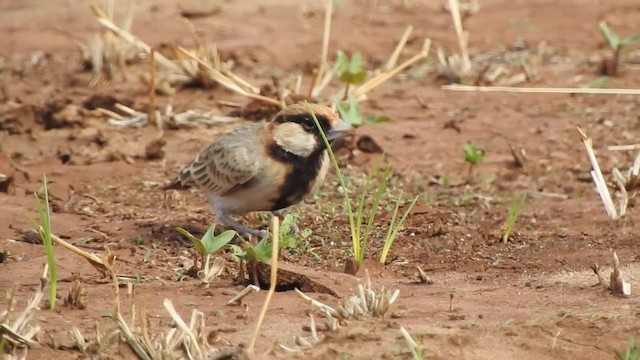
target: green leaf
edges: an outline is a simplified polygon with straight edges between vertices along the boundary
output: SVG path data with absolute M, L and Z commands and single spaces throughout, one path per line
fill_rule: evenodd
M 232 230 L 228 230 L 222 233 L 217 236 L 213 236 L 213 232 L 215 228 L 215 224 L 214 226 L 210 227 L 203 237 L 201 241 L 206 251 L 206 254 L 210 254 L 214 253 L 229 243 L 235 236 L 236 232 Z
M 176 227 L 176 230 L 189 239 L 194 245 L 195 250 L 200 254 L 204 256 L 205 255 L 207 254 L 206 249 L 204 245 L 201 241 L 186 230 L 180 227 Z
M 635 34 L 637 35 L 630 36 L 622 40 L 622 45 L 625 46 L 629 46 L 634 45 L 638 43 L 640 43 L 640 34 Z
M 607 41 L 609 45 L 613 50 L 617 50 L 621 43 L 621 41 L 618 35 L 603 21 L 602 20 L 599 24 L 600 30 L 604 37 Z
M 271 242 L 268 235 L 260 240 L 253 248 L 247 250 L 251 257 L 258 261 L 265 263 L 269 263 L 272 253 L 272 249 Z
M 357 84 L 363 82 L 366 78 L 366 72 L 362 68 L 362 56 L 360 53 L 356 53 L 349 59 L 347 55 L 342 51 L 338 49 L 337 56 L 337 75 L 340 81 L 345 83 L 352 84 Z
M 590 88 L 606 88 L 610 78 L 609 76 L 599 76 L 590 82 L 588 86 Z
M 385 122 L 387 122 L 391 119 L 387 116 L 383 115 L 371 115 L 373 116 L 369 116 L 365 119 L 365 123 L 370 124 L 380 123 Z
M 336 105 L 342 119 L 344 121 L 354 127 L 358 127 L 364 123 L 361 110 L 359 105 L 357 101 L 354 97 L 350 95 L 348 104 L 344 104 L 341 102 L 337 102 Z
M 473 165 L 476 165 L 482 162 L 484 158 L 485 152 L 471 143 L 465 143 L 463 150 L 463 156 L 465 161 Z
M 230 246 L 232 250 L 231 254 L 231 258 L 235 261 L 239 262 L 241 260 L 246 260 L 247 256 L 247 252 L 240 246 L 234 244 L 230 244 Z

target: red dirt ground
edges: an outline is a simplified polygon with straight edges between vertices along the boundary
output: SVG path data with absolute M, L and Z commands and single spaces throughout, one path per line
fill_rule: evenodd
M 394 244 L 386 267 L 370 267 L 375 287 L 400 288 L 400 297 L 392 310 L 398 317 L 352 321 L 311 349 L 297 354 L 274 353 L 274 358 L 353 359 L 402 359 L 411 357 L 398 329 L 404 325 L 423 348 L 426 359 L 609 359 L 640 331 L 640 302 L 634 287 L 640 282 L 639 224 L 636 194 L 632 193 L 627 217 L 615 222 L 608 219 L 588 174 L 590 165 L 576 129 L 579 125 L 593 140 L 605 175 L 615 166 L 626 172 L 636 153 L 607 150 L 606 146 L 637 143 L 640 132 L 640 102 L 637 96 L 452 92 L 441 89 L 430 72 L 420 75 L 420 67 L 408 71 L 375 90 L 364 104 L 365 113 L 389 115 L 390 122 L 360 127 L 357 135 L 369 135 L 388 152 L 394 174 L 392 197 L 402 188 L 409 194 L 424 194 Z M 145 146 L 158 136 L 155 126 L 117 129 L 89 109 L 97 102 L 108 107 L 109 97 L 145 112 L 149 102 L 145 85 L 138 78 L 147 64 L 133 64 L 106 86 L 90 88 L 91 72 L 82 69 L 75 41 L 88 42 L 100 29 L 86 1 L 0 1 L 0 147 L 0 173 L 14 177 L 11 191 L 0 194 L 0 250 L 11 254 L 0 266 L 0 289 L 7 291 L 18 284 L 18 299 L 23 302 L 34 292 L 45 256 L 41 245 L 26 242 L 25 232 L 33 227 L 27 216 L 36 216 L 33 196 L 45 172 L 50 182 L 53 232 L 88 251 L 102 253 L 106 244 L 117 254 L 116 272 L 139 277 L 134 303 L 145 308 L 153 325 L 169 326 L 172 321 L 161 305 L 169 297 L 186 319 L 194 307 L 204 312 L 215 346 L 247 345 L 266 292 L 248 295 L 245 308 L 224 306 L 237 289 L 228 273 L 205 290 L 199 280 L 180 276 L 193 252 L 172 228 L 179 225 L 203 233 L 213 217 L 200 194 L 185 192 L 171 199 L 159 188 L 202 147 L 237 124 L 164 130 L 165 156 L 158 160 L 145 159 Z M 216 43 L 220 52 L 236 59 L 234 71 L 256 84 L 270 83 L 270 77 L 298 73 L 317 64 L 322 40 L 322 7 L 318 1 L 275 0 L 266 2 L 218 1 L 219 11 L 187 23 L 179 14 L 187 6 L 180 2 L 154 0 L 138 4 L 132 31 L 150 46 Z M 537 82 L 525 86 L 584 87 L 597 77 L 600 60 L 607 52 L 596 26 L 605 19 L 620 35 L 637 33 L 640 4 L 633 0 L 506 1 L 484 0 L 479 11 L 465 20 L 472 58 L 515 51 L 512 44 L 525 42 L 532 50 L 547 43 Z M 377 1 L 377 8 L 366 9 L 369 1 L 344 1 L 333 21 L 330 55 L 339 49 L 362 52 L 368 68 L 384 63 L 407 25 L 416 28 L 401 58 L 417 53 L 426 36 L 450 53 L 458 50 L 450 15 L 432 1 Z M 100 314 L 113 310 L 112 286 L 75 254 L 56 248 L 60 293 L 65 295 L 77 277 L 89 293 L 87 309 L 39 310 L 35 319 L 42 328 L 39 345 L 29 351 L 29 359 L 86 357 L 72 348 L 70 329 L 74 325 L 90 336 L 97 321 L 104 330 L 112 324 Z M 341 212 L 342 199 L 331 176 L 317 197 L 292 209 L 314 233 L 302 251 L 289 251 L 285 261 L 304 265 L 342 298 L 349 296 L 362 278 L 341 273 L 350 250 L 349 226 Z M 303 334 L 308 306 L 292 292 L 275 293 L 256 348 L 263 353 L 276 343 L 293 346 L 293 336 Z M 200 108 L 224 114 L 230 111 L 218 101 L 246 101 L 223 89 L 188 88 L 155 100 L 160 110 L 170 103 L 177 109 Z M 610 249 L 616 250 L 633 291 L 630 298 L 618 298 L 599 287 L 590 267 L 594 263 L 610 266 Z M 564 197 L 535 196 L 528 202 L 508 245 L 498 241 L 512 196 L 525 191 L 544 194 L 555 193 Z M 618 76 L 607 81 L 610 88 L 639 88 L 640 51 L 630 48 Z M 471 185 L 466 185 L 467 166 L 460 155 L 467 140 L 482 146 L 487 154 Z M 358 152 L 344 171 L 356 180 L 368 169 L 374 157 Z M 370 247 L 369 259 L 378 259 L 386 229 L 382 222 Z M 526 150 L 526 168 L 514 167 L 509 144 Z M 433 285 L 414 284 L 415 266 L 420 265 L 434 281 Z M 210 9 L 213 5 L 200 0 L 189 5 L 189 9 Z M 327 294 L 312 294 L 333 305 L 339 300 Z M 117 1 L 116 19 L 126 6 Z M 449 187 L 432 180 L 450 178 Z M 123 359 L 133 355 L 123 350 Z

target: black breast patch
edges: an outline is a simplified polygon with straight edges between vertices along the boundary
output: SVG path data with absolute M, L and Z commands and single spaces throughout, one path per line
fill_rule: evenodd
M 274 200 L 273 210 L 277 210 L 282 209 L 299 202 L 311 191 L 312 185 L 317 177 L 321 169 L 324 150 L 314 152 L 308 157 L 304 158 L 288 152 L 283 149 L 275 143 L 270 146 L 269 150 L 270 156 L 288 166 L 289 170 L 286 176 L 278 197 Z

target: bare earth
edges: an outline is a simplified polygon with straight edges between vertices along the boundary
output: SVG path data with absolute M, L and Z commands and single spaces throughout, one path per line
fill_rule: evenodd
M 389 153 L 395 177 L 392 192 L 424 193 L 394 245 L 386 267 L 368 265 L 375 287 L 400 288 L 400 297 L 392 310 L 396 316 L 350 322 L 308 351 L 296 354 L 272 353 L 274 358 L 353 359 L 404 359 L 412 357 L 398 329 L 404 325 L 424 349 L 426 359 L 613 359 L 613 349 L 626 347 L 627 339 L 640 331 L 640 264 L 637 198 L 632 192 L 627 217 L 615 222 L 608 219 L 588 174 L 590 166 L 575 126 L 579 126 L 592 137 L 605 175 L 615 166 L 626 172 L 636 154 L 630 151 L 608 151 L 606 146 L 637 143 L 640 135 L 640 100 L 632 96 L 452 92 L 441 89 L 431 73 L 421 74 L 417 66 L 375 90 L 364 104 L 365 113 L 389 115 L 390 122 L 360 127 L 357 135 L 368 134 Z M 182 276 L 193 249 L 172 229 L 178 225 L 203 234 L 213 217 L 204 198 L 189 191 L 169 199 L 159 186 L 174 176 L 176 169 L 219 134 L 242 123 L 165 131 L 164 157 L 151 161 L 145 157 L 145 146 L 158 135 L 152 123 L 140 128 L 116 128 L 90 110 L 96 106 L 109 106 L 109 97 L 145 112 L 149 102 L 146 86 L 137 78 L 148 66 L 145 62 L 132 64 L 108 85 L 90 88 L 91 71 L 83 70 L 75 41 L 87 42 L 100 30 L 86 0 L 45 2 L 0 0 L 0 149 L 0 172 L 14 177 L 12 190 L 0 193 L 0 250 L 12 254 L 0 266 L 0 290 L 7 291 L 17 284 L 21 304 L 34 292 L 45 258 L 42 245 L 27 242 L 24 232 L 34 227 L 26 215 L 36 217 L 33 196 L 45 172 L 50 182 L 53 232 L 88 251 L 102 253 L 106 244 L 117 254 L 116 272 L 139 278 L 134 302 L 146 309 L 153 326 L 169 326 L 171 321 L 161 304 L 169 297 L 185 319 L 195 307 L 205 313 L 212 346 L 247 345 L 266 292 L 248 295 L 242 307 L 224 305 L 243 286 L 233 285 L 234 267 L 207 290 L 199 280 Z M 149 45 L 178 44 L 187 47 L 214 42 L 222 54 L 235 59 L 234 71 L 258 86 L 316 66 L 322 42 L 322 6 L 316 0 L 216 1 L 219 11 L 186 22 L 180 15 L 186 2 L 154 0 L 138 3 L 132 31 Z M 514 51 L 514 43 L 536 49 L 547 43 L 537 82 L 525 86 L 584 87 L 598 76 L 599 58 L 607 53 L 596 24 L 604 19 L 621 35 L 637 34 L 640 5 L 636 0 L 484 1 L 479 12 L 465 20 L 471 57 Z M 409 10 L 397 1 L 378 1 L 379 8 L 365 11 L 365 1 L 344 1 L 333 20 L 330 57 L 339 49 L 362 52 L 368 69 L 384 63 L 408 24 L 415 28 L 401 59 L 418 52 L 426 36 L 450 53 L 458 50 L 450 15 L 435 2 L 409 1 Z M 56 248 L 60 293 L 65 295 L 77 277 L 89 292 L 87 309 L 43 309 L 37 313 L 41 345 L 30 350 L 29 359 L 73 359 L 85 356 L 71 347 L 70 327 L 75 326 L 90 336 L 97 321 L 103 329 L 112 323 L 99 315 L 113 310 L 112 288 L 87 262 L 61 248 Z M 341 211 L 342 199 L 332 175 L 317 198 L 290 210 L 301 215 L 301 225 L 314 230 L 305 252 L 290 252 L 284 261 L 305 266 L 310 274 L 321 274 L 324 283 L 345 299 L 364 278 L 341 273 L 350 254 L 349 227 Z M 304 334 L 308 305 L 290 291 L 275 293 L 257 345 L 260 354 L 277 343 L 293 346 L 293 336 Z M 202 108 L 224 115 L 231 110 L 218 101 L 247 102 L 244 98 L 217 87 L 180 89 L 174 96 L 158 96 L 155 103 L 162 112 L 169 102 L 176 109 Z M 628 298 L 616 297 L 599 287 L 590 265 L 601 264 L 609 275 L 611 248 L 616 250 L 633 294 Z M 523 191 L 562 194 L 567 199 L 540 195 L 528 202 L 508 245 L 498 241 L 512 196 Z M 640 87 L 640 51 L 630 48 L 619 76 L 608 81 L 607 87 L 636 88 Z M 468 165 L 462 159 L 462 146 L 469 140 L 481 146 L 488 152 L 471 185 L 465 186 Z M 356 179 L 368 170 L 376 156 L 357 152 L 344 172 Z M 386 229 L 382 225 L 370 248 L 370 259 L 378 259 Z M 526 167 L 514 167 L 509 145 L 526 150 Z M 415 265 L 420 265 L 434 281 L 434 285 L 415 284 Z M 55 116 L 69 104 L 78 105 L 78 116 Z M 340 299 L 326 294 L 311 294 L 334 306 Z M 188 9 L 210 9 L 211 2 L 195 1 Z M 450 178 L 450 186 L 440 186 L 430 179 Z M 116 1 L 116 19 L 126 6 Z M 121 345 L 123 359 L 134 356 Z M 308 87 L 310 75 L 304 76 L 303 90 Z

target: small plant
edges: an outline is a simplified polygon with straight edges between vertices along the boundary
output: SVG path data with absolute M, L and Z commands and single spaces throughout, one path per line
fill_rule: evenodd
M 417 195 L 399 220 L 398 215 L 399 208 L 401 203 L 402 193 L 398 196 L 395 207 L 386 237 L 380 259 L 380 263 L 385 264 L 390 249 L 399 231 L 403 225 L 414 206 L 419 198 Z
M 485 152 L 483 149 L 479 148 L 471 142 L 469 142 L 464 145 L 463 150 L 463 155 L 464 161 L 469 164 L 468 179 L 471 180 L 473 172 L 474 167 L 478 165 L 484 160 Z
M 621 54 L 624 48 L 633 45 L 640 43 L 640 34 L 636 34 L 625 38 L 620 38 L 603 20 L 599 24 L 599 28 L 601 33 L 607 42 L 613 53 L 612 57 L 604 62 L 602 70 L 603 75 L 617 76 L 621 58 Z
M 527 195 L 526 193 L 521 195 L 513 197 L 512 203 L 508 211 L 503 233 L 502 238 L 503 243 L 507 243 L 511 233 L 524 207 Z
M 186 230 L 180 227 L 176 227 L 176 230 L 186 237 L 192 242 L 197 253 L 201 255 L 202 264 L 203 268 L 207 262 L 205 257 L 216 252 L 229 243 L 237 234 L 234 230 L 228 230 L 216 236 L 214 235 L 215 227 L 214 223 L 206 232 L 200 240 Z
M 289 214 L 285 215 L 279 227 L 279 249 L 290 249 L 297 253 L 303 251 L 308 247 L 302 244 L 312 235 L 312 230 L 307 228 L 298 231 L 296 224 L 299 218 L 299 214 Z
M 43 181 L 42 186 L 38 192 L 34 193 L 37 208 L 40 220 L 40 226 L 34 223 L 44 245 L 48 265 L 50 285 L 49 290 L 49 306 L 51 310 L 55 310 L 57 291 L 57 276 L 54 249 L 53 248 L 50 215 L 50 211 L 48 191 L 46 175 L 43 175 Z M 40 198 L 39 193 L 41 193 L 44 199 Z
M 615 356 L 617 360 L 640 360 L 640 346 L 637 345 L 633 336 L 630 336 L 628 342 L 627 348 L 625 353 L 623 353 L 617 349 L 614 349 Z
M 340 114 L 342 119 L 347 123 L 356 128 L 362 125 L 380 123 L 389 121 L 389 117 L 382 115 L 374 115 L 366 117 L 363 117 L 361 109 L 357 100 L 353 96 L 349 96 L 349 101 L 348 105 L 338 101 L 335 104 Z
M 344 99 L 346 100 L 348 96 L 350 86 L 353 85 L 362 83 L 366 78 L 367 74 L 362 67 L 362 56 L 359 52 L 354 53 L 350 59 L 343 51 L 339 50 L 337 53 L 337 69 L 336 71 L 338 79 L 342 82 L 346 84 Z

